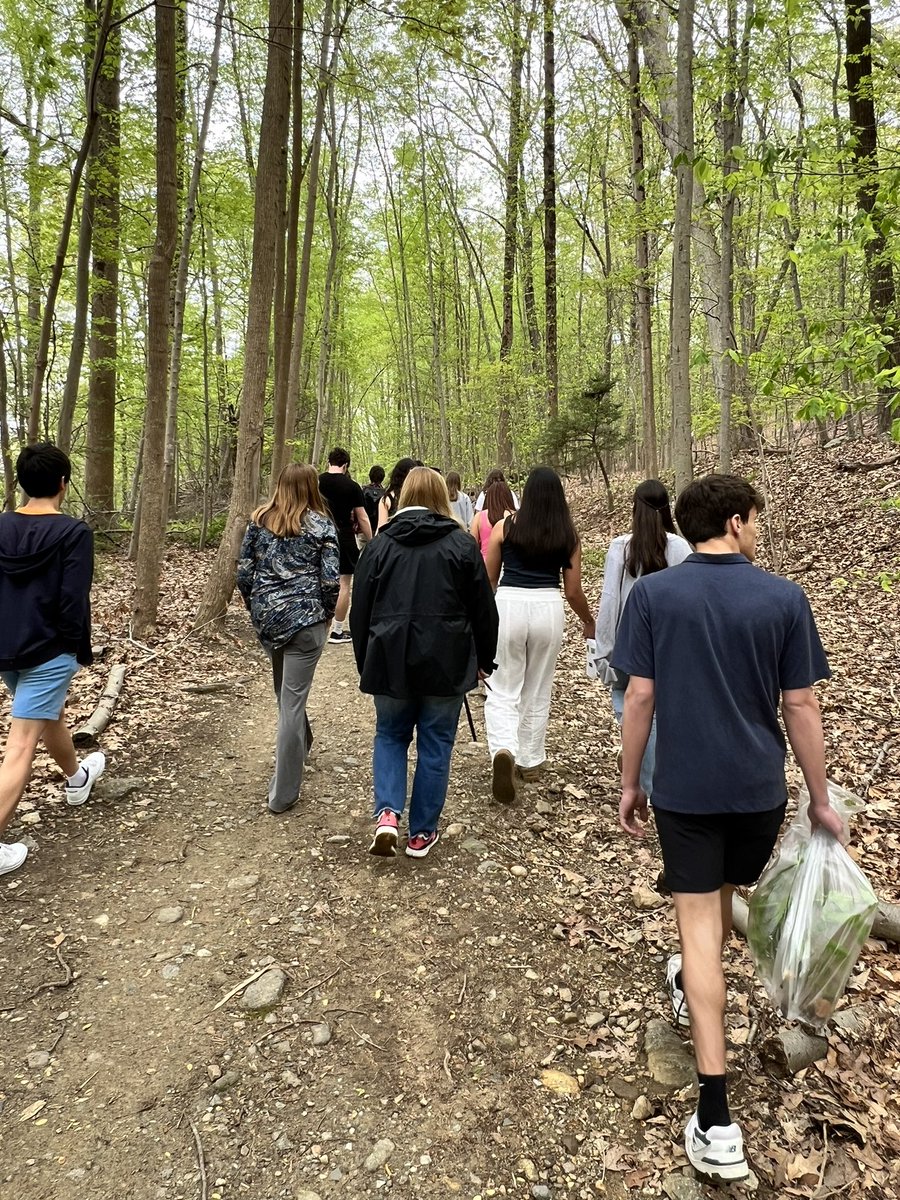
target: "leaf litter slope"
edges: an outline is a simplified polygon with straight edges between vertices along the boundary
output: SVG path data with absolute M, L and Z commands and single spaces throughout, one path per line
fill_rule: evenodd
M 376 862 L 367 855 L 372 705 L 358 693 L 349 650 L 327 647 L 311 701 L 317 742 L 303 804 L 278 820 L 263 811 L 275 716 L 263 662 L 235 609 L 220 641 L 186 641 L 202 558 L 174 552 L 165 563 L 166 622 L 153 648 L 126 641 L 128 567 L 108 563 L 98 596 L 99 638 L 135 666 L 105 745 L 112 761 L 101 795 L 83 810 L 65 811 L 51 773 L 42 767 L 28 795 L 38 847 L 25 870 L 0 882 L 7 931 L 2 946 L 3 1189 L 24 1199 L 73 1196 L 174 1198 L 200 1195 L 196 1127 L 211 1197 L 362 1196 L 388 1189 L 401 1196 L 660 1195 L 664 1178 L 685 1167 L 678 1143 L 691 1098 L 653 1082 L 640 1049 L 648 1020 L 668 1016 L 661 983 L 675 928 L 666 903 L 650 909 L 659 862 L 654 838 L 635 846 L 616 832 L 615 732 L 604 693 L 585 678 L 574 627 L 558 672 L 549 747 L 553 768 L 510 809 L 492 806 L 479 703 L 472 703 L 481 744 L 473 747 L 461 726 L 442 843 L 426 862 Z M 880 506 L 900 485 L 890 471 L 850 477 L 801 460 L 770 464 L 771 491 L 789 529 L 785 569 L 810 593 L 836 673 L 823 695 L 832 772 L 873 802 L 853 831 L 859 859 L 883 897 L 895 899 L 897 847 L 894 671 L 896 607 L 880 576 L 897 568 L 897 514 Z M 736 1113 L 744 1124 L 761 1195 L 890 1195 L 897 1150 L 898 1050 L 889 1022 L 876 1020 L 863 1037 L 833 1037 L 828 1058 L 792 1081 L 778 1080 L 761 1052 L 776 1023 L 737 937 L 729 947 L 729 1026 Z M 848 999 L 886 1014 L 900 997 L 898 956 L 870 942 L 855 974 Z M 244 1012 L 239 991 L 217 1010 L 219 1001 L 271 961 L 288 975 L 284 996 L 268 1017 Z M 601 505 L 586 495 L 577 501 L 588 547 L 603 548 L 610 530 L 593 519 Z M 108 661 L 80 676 L 74 704 L 85 714 L 101 692 Z M 628 491 L 623 486 L 615 530 L 625 529 Z

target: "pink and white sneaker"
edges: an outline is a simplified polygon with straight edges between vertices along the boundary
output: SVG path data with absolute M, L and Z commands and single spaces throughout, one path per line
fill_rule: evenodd
M 395 857 L 398 840 L 398 817 L 393 811 L 385 810 L 378 815 L 373 840 L 369 848 L 369 853 L 376 856 L 385 857 Z
M 409 838 L 405 850 L 406 855 L 413 858 L 423 858 L 427 857 L 430 851 L 437 842 L 440 836 L 438 831 L 433 831 L 435 832 L 418 834 Z

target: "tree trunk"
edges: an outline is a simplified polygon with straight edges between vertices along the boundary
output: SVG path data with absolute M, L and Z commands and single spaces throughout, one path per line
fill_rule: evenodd
M 521 27 L 522 9 L 521 0 L 512 0 L 512 36 L 510 70 L 509 132 L 505 178 L 504 240 L 502 278 L 502 321 L 499 353 L 501 368 L 499 385 L 500 389 L 497 435 L 497 463 L 502 467 L 510 467 L 513 451 L 511 432 L 512 379 L 511 362 L 514 333 L 513 323 L 515 274 L 517 243 L 517 220 L 519 205 L 519 167 L 522 150 L 522 80 L 524 49 Z
M 847 25 L 845 63 L 850 121 L 853 128 L 852 154 L 857 180 L 857 207 L 861 220 L 871 226 L 872 235 L 865 239 L 865 258 L 869 289 L 869 306 L 872 319 L 880 324 L 888 339 L 887 353 L 892 366 L 900 368 L 900 329 L 897 321 L 895 279 L 886 237 L 886 228 L 892 228 L 892 206 L 881 202 L 879 194 L 878 132 L 874 103 L 871 42 L 872 38 L 871 6 L 869 0 L 846 0 Z M 892 408 L 898 394 L 897 387 L 882 387 L 879 391 L 877 412 L 879 429 L 886 432 L 891 426 Z
M 545 308 L 545 356 L 547 383 L 546 397 L 548 416 L 552 419 L 558 415 L 559 392 L 558 361 L 557 279 L 556 160 L 555 17 L 554 0 L 543 0 L 544 82 L 543 160 L 544 256 Z
M 319 58 L 316 99 L 308 165 L 306 173 L 307 191 L 299 271 L 299 279 L 289 366 L 284 431 L 283 437 L 273 445 L 272 460 L 272 475 L 274 480 L 289 458 L 287 442 L 293 438 L 296 423 L 300 391 L 310 274 L 319 182 L 319 169 L 326 107 L 329 91 L 333 81 L 333 71 L 329 66 L 329 46 L 332 36 L 332 24 L 334 15 L 333 0 L 325 0 Z M 339 29 L 330 62 L 334 65 L 340 39 Z M 313 447 L 312 462 L 317 463 L 317 448 Z
M 92 143 L 87 166 L 87 176 L 82 201 L 75 275 L 75 308 L 67 370 L 57 424 L 57 447 L 68 455 L 71 449 L 72 431 L 80 384 L 87 333 L 90 296 L 91 249 L 93 221 L 93 192 L 90 179 L 90 166 L 94 143 Z M 95 0 L 85 0 L 85 7 L 88 49 L 93 47 L 96 16 Z M 91 57 L 88 53 L 85 60 L 85 85 L 86 103 L 90 79 Z
M 16 483 L 14 467 L 12 460 L 9 433 L 8 388 L 8 377 L 6 359 L 6 323 L 0 315 L 0 458 L 2 458 L 3 478 L 3 510 L 11 510 L 15 507 Z
M 94 208 L 90 351 L 84 491 L 85 519 L 94 529 L 111 527 L 115 505 L 115 454 L 120 235 L 120 94 L 121 36 L 118 26 L 109 33 L 107 52 L 97 83 L 96 100 L 99 112 L 88 183 Z
M 640 370 L 642 427 L 642 462 L 645 475 L 650 478 L 657 478 L 659 471 L 657 449 L 652 333 L 652 312 L 648 239 L 645 202 L 643 116 L 641 103 L 638 47 L 631 14 L 626 28 L 629 77 L 629 100 L 632 158 L 632 192 L 636 213 L 635 258 L 636 271 L 635 286 L 635 320 Z
M 198 626 L 224 618 L 234 585 L 237 557 L 248 516 L 258 496 L 260 460 L 266 392 L 277 245 L 277 232 L 285 201 L 287 142 L 290 90 L 291 54 L 291 0 L 270 0 L 267 61 L 260 134 L 252 257 L 242 394 L 234 482 L 225 529 L 198 609 Z
M 171 278 L 177 232 L 177 46 L 175 6 L 168 0 L 155 0 L 156 65 L 156 194 L 157 222 L 156 238 L 148 272 L 147 396 L 145 413 L 140 522 L 132 619 L 136 636 L 143 639 L 153 631 L 157 620 L 160 564 L 164 548 L 168 500 L 163 479 L 169 354 Z
M 692 67 L 694 0 L 681 0 L 678 9 L 678 34 L 676 56 L 676 95 L 679 154 L 676 160 L 676 198 L 673 231 L 673 258 L 671 296 L 671 350 L 672 440 L 676 493 L 680 493 L 690 482 L 693 476 L 691 421 L 690 350 L 691 318 L 691 227 L 692 223 L 694 134 Z
M 109 36 L 112 11 L 115 0 L 106 0 L 97 33 L 97 40 L 88 92 L 87 119 L 80 147 L 74 162 L 63 213 L 63 220 L 43 311 L 40 333 L 34 359 L 28 426 L 28 439 L 31 444 L 39 440 L 41 404 L 52 336 L 56 302 L 65 265 L 80 183 L 98 119 L 97 87 Z
M 217 87 L 223 16 L 225 0 L 219 0 L 215 21 L 215 31 L 203 110 L 199 130 L 196 134 L 195 151 L 185 208 L 179 259 L 174 292 L 173 319 L 166 422 L 164 466 L 164 495 L 171 497 L 173 489 L 177 435 L 177 422 L 185 311 L 192 238 L 196 215 L 199 190 L 214 97 Z
M 288 461 L 287 428 L 290 362 L 293 330 L 297 297 L 297 287 L 300 201 L 303 176 L 303 87 L 302 71 L 304 0 L 294 0 L 294 13 L 291 90 L 292 114 L 290 188 L 286 220 L 287 240 L 285 259 L 283 301 L 275 329 L 275 383 L 273 403 L 273 432 L 270 489 L 274 486 L 276 475 L 275 466 Z

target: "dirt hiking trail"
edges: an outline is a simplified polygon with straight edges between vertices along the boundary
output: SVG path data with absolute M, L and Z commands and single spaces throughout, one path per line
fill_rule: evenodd
M 301 803 L 277 818 L 264 807 L 276 718 L 267 665 L 235 607 L 219 644 L 184 643 L 172 632 L 168 684 L 154 682 L 155 709 L 127 688 L 108 738 L 109 770 L 85 808 L 67 811 L 52 775 L 39 771 L 11 833 L 32 836 L 37 846 L 23 870 L 0 881 L 0 1197 L 10 1200 L 325 1200 L 390 1194 L 405 1198 L 714 1197 L 689 1174 L 680 1141 L 692 1104 L 693 1070 L 687 1033 L 675 1033 L 663 988 L 666 957 L 676 948 L 670 904 L 653 890 L 660 863 L 654 835 L 637 845 L 620 836 L 616 821 L 615 730 L 604 691 L 584 677 L 581 646 L 571 623 L 555 684 L 547 773 L 508 808 L 492 803 L 480 699 L 472 698 L 478 745 L 461 719 L 441 840 L 428 860 L 376 860 L 365 853 L 370 835 L 372 703 L 359 693 L 351 649 L 326 646 L 310 703 L 315 742 Z M 733 1112 L 742 1123 L 755 1176 L 734 1194 L 884 1196 L 896 1195 L 896 1035 L 889 1028 L 835 1041 L 826 1060 L 793 1079 L 779 1079 L 763 1050 L 777 1020 L 752 974 L 745 946 L 734 936 L 727 966 Z M 865 952 L 848 1001 L 875 999 L 888 1013 L 897 991 L 897 957 L 878 945 Z M 222 681 L 213 691 L 184 693 L 182 683 L 195 678 Z M 883 817 L 879 839 L 896 838 L 896 821 Z M 880 643 L 859 636 L 861 656 Z M 861 619 L 854 601 L 847 627 Z

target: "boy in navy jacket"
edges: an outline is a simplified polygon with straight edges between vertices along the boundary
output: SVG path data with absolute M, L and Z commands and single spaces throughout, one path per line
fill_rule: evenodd
M 28 783 L 37 746 L 40 740 L 66 775 L 66 801 L 71 805 L 82 805 L 105 768 L 104 754 L 95 751 L 79 763 L 63 714 L 68 687 L 79 666 L 91 664 L 90 593 L 93 571 L 92 531 L 82 522 L 59 511 L 71 476 L 69 457 L 48 442 L 25 447 L 16 463 L 17 479 L 28 500 L 19 510 L 0 514 L 0 676 L 13 697 L 11 722 L 0 773 L 0 835 L 7 827 Z M 22 843 L 0 844 L 0 875 L 19 868 L 28 852 Z

